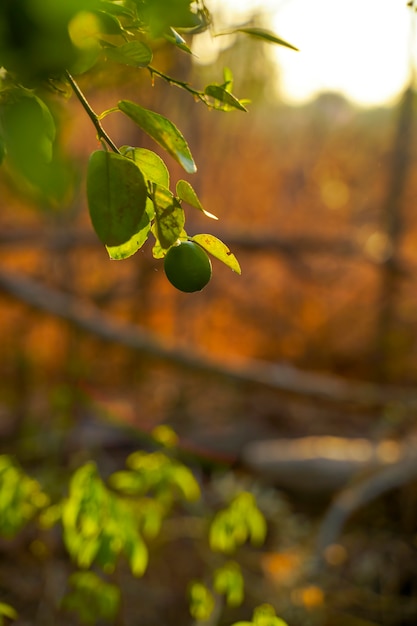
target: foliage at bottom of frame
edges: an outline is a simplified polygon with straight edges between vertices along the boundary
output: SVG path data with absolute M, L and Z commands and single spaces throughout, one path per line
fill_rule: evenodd
M 95 624 L 98 620 L 115 621 L 121 606 L 123 591 L 114 576 L 122 559 L 126 560 L 133 576 L 141 577 L 147 569 L 149 557 L 148 543 L 163 533 L 163 522 L 182 507 L 196 507 L 195 511 L 202 519 L 204 531 L 203 541 L 207 542 L 211 553 L 219 556 L 220 560 L 204 580 L 190 580 L 187 590 L 190 616 L 197 621 L 212 620 L 219 605 L 234 608 L 242 605 L 245 594 L 245 581 L 239 564 L 231 557 L 237 549 L 247 543 L 257 546 L 263 545 L 266 536 L 267 524 L 253 494 L 243 490 L 236 494 L 227 505 L 214 512 L 204 504 L 199 483 L 192 471 L 176 458 L 175 447 L 167 445 L 150 452 L 138 451 L 127 457 L 125 469 L 114 472 L 104 483 L 94 462 L 90 461 L 79 467 L 71 476 L 65 498 L 55 503 L 44 491 L 40 483 L 28 475 L 10 455 L 0 455 L 0 536 L 10 541 L 29 524 L 35 524 L 40 531 L 59 528 L 63 545 L 76 569 L 68 578 L 68 590 L 61 603 L 62 609 L 76 613 L 83 624 Z M 251 621 L 238 622 L 233 626 L 285 626 L 285 622 L 277 616 L 272 606 L 265 604 L 255 610 Z M 0 598 L 0 626 L 18 618 L 15 609 Z

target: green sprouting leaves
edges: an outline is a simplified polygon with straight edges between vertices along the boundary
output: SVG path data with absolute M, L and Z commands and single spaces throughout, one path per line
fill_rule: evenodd
M 62 513 L 63 535 L 65 544 L 69 553 L 80 568 L 88 568 L 95 562 L 102 567 L 105 572 L 112 572 L 115 567 L 119 554 L 123 554 L 127 557 L 132 573 L 137 576 L 141 576 L 145 571 L 148 560 L 148 551 L 139 532 L 136 518 L 132 509 L 123 499 L 111 493 L 101 480 L 93 463 L 88 463 L 76 471 L 71 480 L 69 494 L 62 507 Z
M 230 607 L 236 607 L 241 605 L 244 598 L 244 581 L 240 566 L 235 561 L 231 561 L 224 564 L 214 572 L 214 588 L 217 593 L 225 596 L 226 604 Z
M 121 155 L 100 150 L 94 152 L 90 157 L 87 174 L 87 196 L 92 224 L 100 240 L 107 246 L 119 246 L 129 241 L 143 227 L 142 220 L 146 208 L 147 190 L 144 178 L 139 168 L 132 161 Z
M 275 609 L 269 604 L 262 604 L 254 609 L 252 621 L 240 621 L 233 624 L 232 626 L 289 626 L 285 621 L 278 617 L 276 615 Z
M 170 154 L 188 173 L 194 173 L 197 169 L 187 143 L 178 128 L 169 120 L 165 117 L 159 114 L 144 108 L 133 102 L 127 100 L 123 100 L 118 103 L 118 108 L 131 119 L 145 132 Z
M 265 518 L 257 506 L 254 496 L 248 492 L 242 492 L 234 499 L 228 507 L 217 513 L 212 522 L 210 529 L 210 546 L 213 551 L 229 554 L 235 551 L 237 547 L 249 541 L 255 545 L 260 545 L 264 542 L 267 528 Z
M 20 531 L 38 512 L 49 504 L 49 498 L 42 490 L 40 484 L 35 480 L 26 475 L 22 469 L 8 455 L 0 455 L 0 535 L 7 537 L 12 537 Z
M 241 268 L 235 256 L 223 242 L 214 236 L 209 234 L 196 234 L 191 239 L 197 243 L 213 256 L 221 261 L 235 272 L 241 275 Z
M 200 488 L 191 471 L 185 466 L 161 452 L 147 453 L 138 451 L 128 457 L 127 462 L 128 470 L 120 471 L 112 475 L 110 479 L 110 485 L 125 495 L 147 496 L 151 495 L 164 505 L 169 507 L 175 501 L 183 499 L 189 501 L 197 500 L 200 496 Z
M 189 597 L 189 608 L 191 616 L 198 621 L 205 621 L 209 619 L 213 611 L 215 604 L 215 600 L 213 594 L 207 586 L 200 582 L 195 581 L 190 584 L 188 593 Z
M 104 620 L 107 622 L 114 622 L 120 603 L 120 589 L 115 585 L 105 581 L 93 572 L 90 571 L 74 572 L 68 580 L 72 590 L 64 596 L 62 603 L 63 608 L 69 611 L 75 611 L 78 615 L 81 621 L 86 624 L 96 624 L 98 620 Z
M 255 498 L 252 493 L 245 491 L 238 494 L 227 507 L 217 513 L 211 523 L 209 530 L 209 544 L 212 551 L 228 555 L 249 541 L 254 545 L 259 546 L 264 542 L 267 528 L 265 518 L 257 506 Z M 210 618 L 214 609 L 216 597 L 223 596 L 228 607 L 239 607 L 243 602 L 245 590 L 245 582 L 240 565 L 235 561 L 227 561 L 213 571 L 212 583 L 208 585 L 196 580 L 189 588 L 189 606 L 191 615 L 197 620 L 206 620 Z M 242 623 L 238 626 L 249 626 L 250 622 Z M 276 626 L 283 626 L 277 622 Z M 269 626 L 266 622 L 265 626 Z
M 190 583 L 188 591 L 189 609 L 191 616 L 198 621 L 204 621 L 209 619 L 214 611 L 216 600 L 219 596 L 223 596 L 227 606 L 233 608 L 241 605 L 244 598 L 244 581 L 241 569 L 238 563 L 234 561 L 228 561 L 222 566 L 216 569 L 213 574 L 212 585 L 208 585 L 200 581 L 195 580 Z
M 0 626 L 2 626 L 5 624 L 4 619 L 5 618 L 9 620 L 15 620 L 19 617 L 15 609 L 11 606 L 10 605 L 3 602 L 0 602 Z

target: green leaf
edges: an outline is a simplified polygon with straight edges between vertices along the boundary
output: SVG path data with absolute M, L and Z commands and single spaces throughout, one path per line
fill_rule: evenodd
M 286 622 L 277 616 L 274 608 L 272 605 L 265 603 L 255 608 L 253 614 L 253 624 L 256 626 L 288 626 Z
M 145 148 L 135 148 L 124 146 L 119 150 L 128 158 L 134 161 L 138 166 L 142 172 L 145 179 L 157 184 L 168 188 L 170 181 L 169 172 L 163 160 L 154 152 Z
M 53 152 L 53 145 L 55 138 L 55 123 L 50 111 L 46 104 L 31 92 L 22 88 L 14 88 L 2 91 L 0 102 L 0 122 L 2 129 L 6 153 L 15 168 L 32 183 L 36 183 L 44 179 L 47 166 L 51 163 Z
M 191 206 L 201 211 L 208 217 L 212 219 L 217 220 L 218 218 L 204 209 L 196 193 L 191 184 L 184 180 L 178 180 L 176 187 L 176 193 L 180 200 L 184 201 Z
M 47 495 L 43 493 L 38 482 L 27 475 L 24 472 L 14 461 L 9 455 L 0 455 L 0 536 L 10 538 L 16 535 L 38 512 L 42 508 L 49 504 L 49 499 Z
M 0 625 L 2 622 L 2 617 L 6 617 L 10 619 L 15 620 L 17 619 L 18 615 L 16 611 L 13 607 L 8 604 L 1 602 L 0 603 Z
M 166 250 L 178 239 L 182 232 L 185 222 L 184 212 L 179 202 L 168 189 L 159 185 L 155 185 L 153 192 L 153 199 L 155 211 L 156 231 L 157 238 L 162 248 Z
M 294 46 L 276 35 L 271 31 L 257 27 L 249 27 L 245 28 L 239 28 L 232 32 L 241 32 L 246 34 L 252 37 L 268 42 L 287 47 L 296 51 L 300 50 Z
M 146 570 L 148 563 L 148 551 L 144 542 L 137 536 L 134 541 L 131 545 L 131 549 L 127 549 L 130 568 L 134 576 L 142 576 Z
M 229 110 L 229 107 L 233 109 L 237 109 L 242 111 L 247 112 L 247 110 L 243 104 L 232 94 L 222 85 L 211 84 L 206 86 L 204 92 L 205 94 L 226 105 L 227 105 L 227 108 L 221 107 L 225 110 Z
M 103 28 L 103 32 L 110 35 L 122 35 L 125 30 L 119 20 L 113 15 L 105 11 L 97 10 L 92 11 L 97 15 L 100 21 Z
M 227 563 L 222 567 L 218 569 L 214 572 L 214 588 L 217 593 L 225 595 L 227 604 L 229 607 L 238 606 L 243 602 L 244 596 L 244 581 L 240 567 L 236 562 L 232 561 Z
M 191 9 L 190 0 L 142 0 L 139 2 L 136 0 L 136 4 L 138 8 L 139 16 L 147 26 L 150 32 L 151 38 L 157 38 L 165 34 L 170 27 L 179 28 L 193 28 L 199 22 L 198 15 Z
M 267 531 L 267 526 L 266 521 L 262 513 L 257 507 L 253 507 L 246 515 L 246 522 L 249 529 L 252 544 L 260 546 L 264 543 Z
M 92 154 L 89 161 L 87 175 L 87 196 L 90 214 L 93 226 L 99 238 L 105 245 L 110 247 L 119 246 L 130 241 L 133 236 L 143 227 L 143 216 L 145 211 L 147 195 L 146 183 L 140 169 L 132 161 L 121 155 L 100 150 Z
M 100 0 L 99 5 L 100 10 L 108 13 L 125 17 L 134 18 L 135 15 L 134 12 L 127 7 L 117 3 L 110 0 Z
M 171 27 L 169 33 L 165 34 L 165 39 L 180 49 L 188 53 L 189 54 L 193 54 L 191 48 L 187 44 L 185 40 L 176 30 Z
M 188 146 L 182 134 L 173 123 L 162 115 L 146 109 L 135 103 L 125 100 L 118 102 L 118 108 L 131 119 L 170 154 L 188 173 L 195 173 L 197 169 Z
M 197 234 L 191 238 L 209 253 L 229 267 L 236 273 L 241 274 L 241 268 L 235 256 L 223 242 L 214 236 L 209 234 Z
M 184 498 L 189 501 L 195 501 L 199 499 L 201 495 L 198 483 L 191 471 L 186 467 L 180 464 L 172 466 L 171 479 L 173 482 L 179 489 Z
M 144 67 L 148 66 L 152 59 L 152 52 L 146 44 L 138 41 L 132 41 L 119 46 L 106 47 L 105 52 L 107 58 L 113 61 L 135 67 Z
M 214 609 L 215 602 L 213 595 L 206 585 L 199 582 L 193 582 L 190 586 L 189 591 L 190 607 L 189 607 L 191 616 L 198 621 L 205 621 L 210 617 Z
M 163 160 L 155 153 L 150 150 L 143 148 L 134 148 L 125 146 L 121 148 L 122 154 L 133 161 L 138 166 L 146 180 L 167 187 L 169 186 L 169 172 Z M 148 238 L 151 227 L 151 222 L 154 216 L 154 207 L 151 199 L 147 197 L 146 204 L 146 208 L 141 220 L 138 232 L 133 235 L 129 241 L 119 246 L 106 246 L 111 259 L 116 260 L 126 259 L 136 253 L 144 244 Z
M 99 619 L 108 622 L 113 622 L 116 617 L 120 602 L 120 592 L 117 586 L 106 582 L 94 573 L 90 571 L 86 572 L 76 572 L 71 575 L 69 579 L 71 590 L 63 598 L 62 604 L 65 609 L 76 612 L 83 623 L 95 625 Z
M 139 230 L 126 242 L 117 246 L 106 246 L 109 257 L 113 260 L 123 260 L 135 254 L 144 244 L 148 238 L 151 226 L 151 218 L 148 213 L 148 209 L 146 208 L 139 225 Z

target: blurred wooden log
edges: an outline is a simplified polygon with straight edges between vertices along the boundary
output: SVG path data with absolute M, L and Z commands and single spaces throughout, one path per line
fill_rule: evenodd
M 228 242 L 231 246 L 254 253 L 266 251 L 279 254 L 290 259 L 295 256 L 324 254 L 349 259 L 356 257 L 358 261 L 376 263 L 375 259 L 365 253 L 362 245 L 351 238 L 336 237 L 321 237 L 305 234 L 286 236 L 272 235 L 268 232 L 256 234 L 252 233 L 223 232 L 213 233 Z M 43 227 L 37 230 L 24 228 L 11 230 L 7 232 L 0 233 L 0 245 L 6 247 L 27 246 L 32 244 L 37 247 L 41 246 L 52 250 L 56 249 L 60 250 L 85 246 L 92 247 L 97 245 L 97 237 L 93 231 L 76 228 Z
M 412 408 L 417 407 L 417 395 L 414 390 L 395 387 L 381 386 L 366 382 L 350 381 L 333 376 L 301 371 L 293 366 L 249 360 L 227 363 L 216 361 L 200 354 L 194 349 L 170 345 L 145 329 L 115 320 L 103 314 L 100 309 L 78 297 L 55 290 L 29 277 L 16 273 L 0 272 L 0 291 L 44 312 L 67 321 L 75 327 L 93 335 L 106 342 L 114 343 L 195 372 L 224 378 L 235 382 L 265 387 L 293 397 L 318 400 L 322 402 L 345 404 L 360 409 L 378 408 L 390 404 L 397 404 L 403 407 Z
M 375 442 L 365 438 L 348 438 L 329 436 L 311 436 L 298 438 L 256 441 L 245 446 L 240 457 L 244 466 L 279 487 L 305 494 L 320 495 L 331 495 L 341 489 L 354 478 L 393 464 L 409 455 L 409 445 L 392 440 L 386 440 Z

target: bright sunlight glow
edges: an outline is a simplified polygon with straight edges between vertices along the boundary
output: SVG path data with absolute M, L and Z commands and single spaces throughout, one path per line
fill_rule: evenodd
M 409 79 L 411 60 L 416 61 L 416 46 L 412 32 L 415 15 L 407 5 L 406 0 L 207 0 L 208 7 L 220 12 L 236 26 L 255 12 L 265 15 L 265 26 L 300 49 L 298 53 L 277 46 L 273 52 L 278 64 L 280 80 L 280 93 L 283 100 L 290 103 L 298 103 L 310 99 L 322 91 L 338 91 L 356 103 L 365 106 L 370 106 L 390 103 L 397 97 Z

